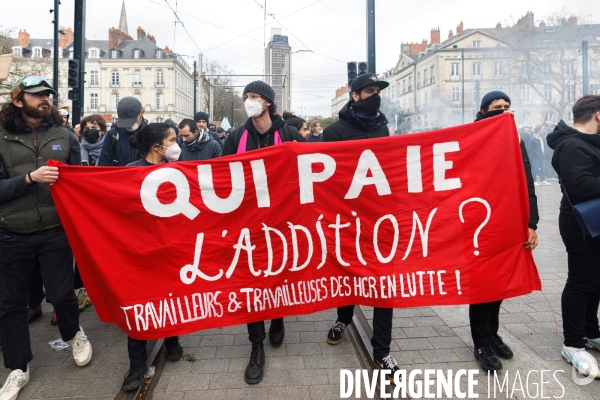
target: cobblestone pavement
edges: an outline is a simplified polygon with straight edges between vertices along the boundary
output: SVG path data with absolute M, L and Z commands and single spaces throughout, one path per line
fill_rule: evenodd
M 259 385 L 251 386 L 244 383 L 243 374 L 251 351 L 245 325 L 199 332 L 181 338 L 185 354 L 196 355 L 196 362 L 181 361 L 167 364 L 154 392 L 153 399 L 286 399 L 315 399 L 326 400 L 339 398 L 339 368 L 361 368 L 352 344 L 346 339 L 338 346 L 326 345 L 325 335 L 335 318 L 335 310 L 321 313 L 285 318 L 286 335 L 284 345 L 275 349 L 265 343 L 267 359 L 265 378 Z M 571 380 L 571 368 L 560 358 L 561 334 L 560 297 L 566 276 L 566 255 L 558 232 L 557 219 L 560 191 L 557 184 L 547 187 L 537 187 L 541 219 L 538 231 L 540 245 L 534 252 L 544 291 L 504 301 L 501 312 L 501 335 L 514 350 L 515 358 L 505 361 L 501 381 L 507 373 L 510 390 L 517 388 L 512 397 L 520 399 L 541 398 L 539 391 L 541 370 L 551 370 L 544 375 L 544 397 L 560 397 L 563 391 L 551 375 L 559 369 L 565 372 L 556 374 L 565 389 L 564 399 L 600 399 L 600 379 L 586 386 L 577 386 Z M 68 351 L 55 352 L 46 344 L 49 340 L 58 338 L 58 329 L 50 325 L 50 308 L 43 319 L 30 326 L 35 360 L 30 364 L 31 380 L 18 399 L 65 398 L 115 399 L 128 367 L 125 335 L 112 325 L 99 322 L 92 306 L 81 313 L 81 323 L 94 347 L 94 356 L 89 366 L 78 369 Z M 403 369 L 477 369 L 478 365 L 473 356 L 468 320 L 468 306 L 395 309 L 392 353 Z M 480 398 L 487 398 L 487 376 L 481 373 L 476 391 L 481 393 Z M 505 388 L 503 394 L 490 394 L 492 398 L 507 398 Z M 8 371 L 0 369 L 0 382 L 5 380 Z M 372 309 L 364 308 L 365 315 L 371 320 Z M 523 390 L 515 380 L 518 370 Z M 599 359 L 600 353 L 591 351 Z

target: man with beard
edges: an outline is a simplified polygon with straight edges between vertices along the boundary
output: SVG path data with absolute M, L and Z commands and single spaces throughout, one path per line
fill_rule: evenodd
M 382 90 L 389 86 L 388 82 L 380 81 L 376 74 L 365 74 L 354 79 L 351 85 L 351 100 L 339 111 L 339 120 L 326 128 L 323 133 L 323 142 L 330 142 L 388 137 L 389 132 L 385 115 L 380 112 L 381 99 L 380 94 Z M 393 378 L 394 373 L 400 369 L 395 360 L 390 354 L 393 312 L 392 308 L 379 308 L 375 307 L 373 317 L 373 336 L 371 342 L 373 346 L 373 356 L 378 368 L 390 371 L 388 377 Z M 337 319 L 328 333 L 327 344 L 336 345 L 341 342 L 347 325 L 352 323 L 354 312 L 354 305 L 337 308 Z M 361 147 L 361 142 L 356 144 Z
M 125 166 L 138 158 L 138 150 L 130 147 L 129 142 L 129 137 L 139 130 L 148 125 L 148 121 L 143 118 L 144 110 L 141 103 L 137 98 L 129 96 L 124 98 L 119 101 L 117 108 L 118 119 L 106 136 L 98 163 L 99 166 Z
M 62 340 L 71 344 L 74 360 L 78 366 L 86 366 L 92 358 L 92 347 L 79 323 L 78 301 L 73 289 L 73 256 L 50 192 L 49 185 L 56 181 L 59 175 L 58 168 L 47 166 L 47 160 L 52 159 L 71 165 L 80 165 L 81 161 L 79 144 L 75 136 L 62 126 L 62 117 L 51 104 L 50 95 L 56 93 L 44 78 L 37 76 L 30 76 L 16 81 L 11 90 L 11 101 L 1 105 L 0 120 L 0 245 L 0 338 L 3 348 L 4 366 L 12 371 L 0 391 L 0 399 L 16 399 L 19 392 L 29 381 L 29 371 L 27 365 L 33 358 L 30 341 L 27 314 L 29 285 L 34 265 L 39 262 L 47 294 L 51 298 L 58 317 L 59 330 Z
M 212 137 L 208 131 L 200 132 L 195 121 L 191 119 L 183 119 L 179 125 L 179 134 L 178 143 L 182 150 L 179 161 L 202 160 L 207 160 L 221 156 L 221 148 L 217 142 Z
M 223 156 L 238 154 L 279 144 L 290 141 L 300 141 L 300 135 L 296 129 L 286 125 L 281 116 L 277 114 L 277 107 L 274 102 L 275 93 L 272 87 L 263 81 L 255 81 L 248 84 L 243 92 L 244 107 L 249 117 L 246 123 L 235 129 L 229 136 L 225 143 L 223 151 Z M 245 371 L 244 379 L 249 384 L 257 384 L 263 379 L 264 373 L 265 356 L 263 344 L 266 337 L 264 320 L 247 324 L 249 339 L 252 344 L 252 350 L 250 360 Z M 271 321 L 269 332 L 269 341 L 272 347 L 279 347 L 283 343 L 285 332 L 282 317 Z

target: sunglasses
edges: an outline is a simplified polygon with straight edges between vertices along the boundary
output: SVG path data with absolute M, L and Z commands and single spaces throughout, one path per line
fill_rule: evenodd
M 24 89 L 33 87 L 42 86 L 46 87 L 50 89 L 53 89 L 52 85 L 43 77 L 39 76 L 32 75 L 22 79 L 20 84 L 12 91 L 11 95 L 14 97 L 18 96 Z

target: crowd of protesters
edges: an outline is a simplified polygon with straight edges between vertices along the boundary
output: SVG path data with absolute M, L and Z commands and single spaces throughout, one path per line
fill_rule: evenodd
M 51 105 L 50 96 L 57 93 L 43 77 L 31 76 L 19 80 L 12 86 L 11 101 L 3 104 L 0 113 L 0 324 L 0 337 L 5 367 L 12 370 L 0 391 L 0 400 L 14 400 L 29 380 L 28 364 L 33 360 L 28 325 L 42 316 L 41 303 L 44 297 L 55 307 L 51 323 L 57 324 L 62 340 L 70 344 L 76 364 L 83 367 L 92 359 L 92 347 L 79 321 L 79 311 L 92 304 L 78 270 L 47 185 L 59 179 L 58 168 L 47 166 L 47 160 L 51 158 L 69 165 L 143 167 L 181 161 L 204 160 L 251 151 L 292 141 L 305 143 L 351 141 L 390 136 L 386 116 L 380 111 L 381 93 L 389 84 L 372 73 L 355 78 L 351 85 L 351 98 L 339 113 L 339 120 L 323 130 L 318 121 L 309 122 L 291 113 L 278 114 L 274 89 L 263 81 L 250 82 L 243 91 L 244 106 L 249 119 L 230 133 L 210 123 L 208 113 L 198 111 L 192 119 L 148 124 L 141 102 L 134 97 L 124 97 L 117 105 L 118 120 L 109 128 L 100 114 L 86 116 L 76 128 L 70 127 L 68 110 L 58 110 Z M 596 361 L 584 348 L 600 349 L 600 333 L 597 314 L 600 300 L 600 243 L 586 234 L 573 214 L 571 205 L 600 198 L 600 96 L 587 95 L 573 106 L 574 123 L 572 128 L 562 121 L 552 130 L 545 125 L 520 128 L 520 146 L 529 195 L 530 217 L 524 248 L 534 250 L 538 242 L 536 231 L 539 218 L 535 185 L 547 185 L 560 174 L 567 194 L 561 204 L 559 227 L 568 255 L 568 277 L 562 299 L 564 330 L 563 358 L 585 375 L 599 374 Z M 470 305 L 469 314 L 475 357 L 483 369 L 489 371 L 502 369 L 501 359 L 513 358 L 513 352 L 498 334 L 501 301 Z M 375 366 L 392 374 L 400 369 L 390 352 L 394 309 L 374 308 L 372 343 Z M 264 321 L 246 324 L 252 351 L 243 377 L 248 384 L 257 384 L 263 379 L 266 360 L 264 346 L 267 335 Z M 130 369 L 124 379 L 123 389 L 129 391 L 140 387 L 147 373 L 145 341 L 128 338 Z M 477 121 L 505 113 L 514 114 L 509 96 L 498 90 L 483 96 Z M 324 339 L 331 345 L 340 344 L 353 318 L 354 305 L 337 308 L 337 317 Z M 268 333 L 269 344 L 278 348 L 285 340 L 284 318 L 271 321 Z M 165 338 L 166 360 L 178 361 L 184 353 L 178 337 Z

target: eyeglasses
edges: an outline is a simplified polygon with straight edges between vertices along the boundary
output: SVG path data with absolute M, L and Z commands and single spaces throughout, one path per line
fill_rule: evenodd
M 31 75 L 33 76 L 28 76 L 22 79 L 18 86 L 11 92 L 11 96 L 14 97 L 18 96 L 24 89 L 39 86 L 43 86 L 48 88 L 53 89 L 52 85 L 43 77 L 39 76 Z

